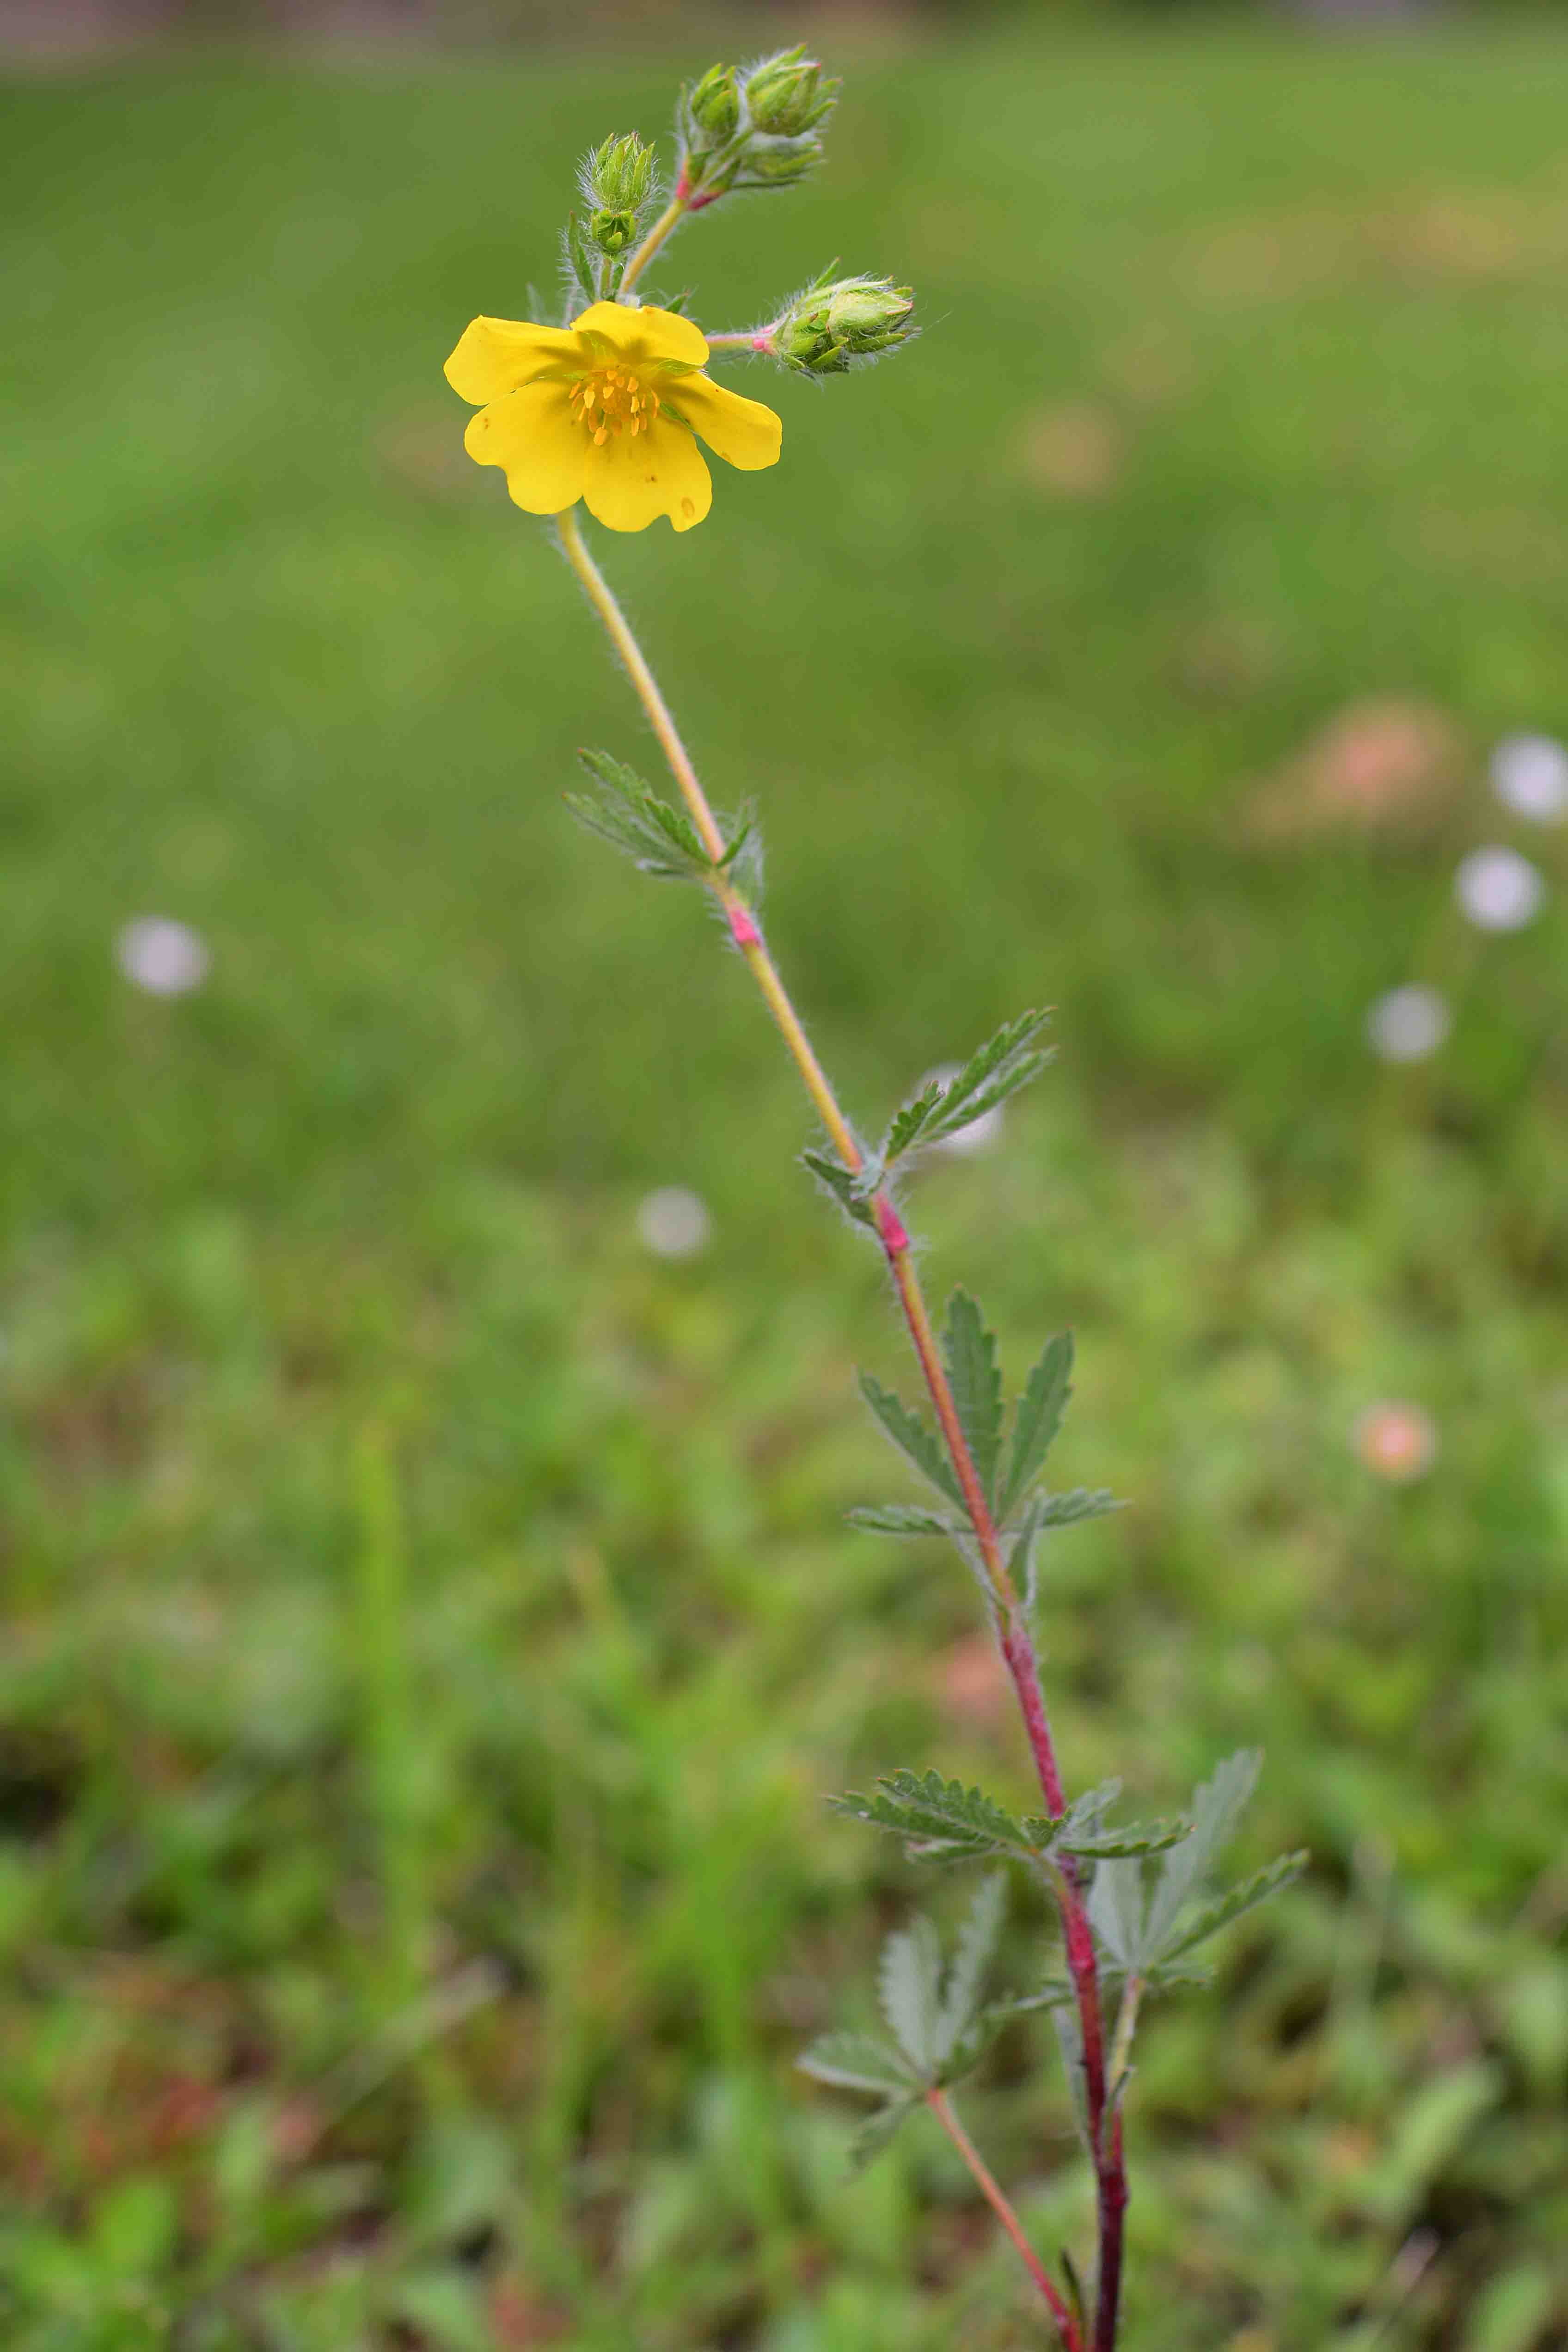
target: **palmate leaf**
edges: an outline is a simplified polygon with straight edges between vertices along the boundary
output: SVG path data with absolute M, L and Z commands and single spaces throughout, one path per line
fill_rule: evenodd
M 933 1486 L 967 1515 L 961 1488 L 942 1445 L 927 1424 L 870 1375 L 861 1372 L 859 1381 L 862 1395 L 889 1437 Z
M 942 1140 L 996 1107 L 1037 1075 L 1051 1056 L 1035 1042 L 1047 1024 L 1048 1014 L 1030 1011 L 1006 1025 L 978 1050 L 950 1082 L 933 1081 L 900 1108 L 890 1125 L 883 1151 L 889 1166 L 911 1150 Z
M 994 1339 L 973 1297 L 960 1288 L 952 1294 L 942 1342 L 942 1356 L 958 1418 L 986 1498 L 994 1497 L 996 1460 L 1002 1428 L 1001 1381 Z
M 828 1801 L 832 1810 L 904 1837 L 921 1859 L 954 1861 L 991 1854 L 1037 1860 L 1039 1848 L 1027 1829 L 979 1790 L 930 1770 L 922 1775 L 902 1768 L 882 1778 L 873 1796 L 852 1791 Z
M 1096 1869 L 1087 1905 L 1089 1919 L 1107 1954 L 1128 1974 L 1140 1972 L 1150 1956 L 1146 1938 L 1144 1886 L 1141 1862 L 1135 1858 L 1107 1860 Z
M 1043 1464 L 1058 1428 L 1068 1398 L 1074 1350 L 1072 1334 L 1064 1332 L 1050 1339 L 1031 1373 L 1016 1409 L 1006 1474 L 999 1501 L 1000 1515 L 1007 1518 Z
M 928 1919 L 918 1916 L 908 1927 L 890 1936 L 884 1945 L 879 1967 L 878 1993 L 885 2019 L 915 2074 L 928 2083 L 937 2069 L 941 2013 L 942 1948 L 936 1929 Z
M 918 2085 L 903 2053 L 872 2036 L 850 2032 L 839 2032 L 822 2036 L 795 2061 L 797 2066 L 815 2079 L 832 2086 L 863 2091 L 883 2096 L 903 2096 Z
M 981 1880 L 959 1935 L 943 1989 L 938 2021 L 936 2053 L 939 2067 L 946 2069 L 959 2055 L 963 2043 L 975 2045 L 983 1982 L 994 1955 L 1005 1914 L 1008 1882 L 1002 1872 L 993 1872 Z M 965 2064 L 973 2064 L 985 2044 L 981 2041 L 977 2046 L 962 2050 Z
M 1194 1794 L 1192 1810 L 1193 1834 L 1167 1857 L 1149 1904 L 1146 1931 L 1148 1958 L 1166 1957 L 1172 1931 L 1184 1905 L 1196 1895 L 1205 1878 L 1233 1833 L 1240 1815 L 1256 1787 L 1262 1761 L 1260 1749 L 1241 1750 L 1223 1761 Z

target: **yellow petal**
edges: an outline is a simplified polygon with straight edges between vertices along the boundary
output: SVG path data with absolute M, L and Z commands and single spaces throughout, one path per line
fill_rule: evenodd
M 701 373 L 674 380 L 660 395 L 682 415 L 718 455 L 739 470 L 758 470 L 778 462 L 782 440 L 782 421 L 770 408 L 715 383 Z
M 634 309 L 613 301 L 595 303 L 573 322 L 573 332 L 601 338 L 631 364 L 639 360 L 670 359 L 701 366 L 709 356 L 709 346 L 700 329 L 688 318 L 656 308 Z
M 553 514 L 570 506 L 583 494 L 586 457 L 592 446 L 583 426 L 572 416 L 564 386 L 551 383 L 529 384 L 480 409 L 469 421 L 464 440 L 468 453 L 479 464 L 503 467 L 512 501 L 533 514 Z
M 579 348 L 573 334 L 563 330 L 480 316 L 470 322 L 444 367 L 447 379 L 460 396 L 475 404 L 497 399 L 533 380 L 552 364 L 579 360 Z
M 668 515 L 677 531 L 688 530 L 707 516 L 711 501 L 711 482 L 708 467 L 692 437 L 679 425 L 656 418 L 647 433 L 616 435 L 600 446 L 587 444 L 582 492 L 590 511 L 605 525 L 619 531 L 640 531 L 661 515 Z

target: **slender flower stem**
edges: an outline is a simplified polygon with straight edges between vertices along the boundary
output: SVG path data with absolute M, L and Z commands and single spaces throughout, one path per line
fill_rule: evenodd
M 963 1494 L 996 1612 L 999 1645 L 1016 1690 L 1041 1792 L 1052 1819 L 1065 1811 L 1065 1794 L 1045 1706 L 1032 1633 L 1004 1554 L 991 1507 L 964 1434 L 910 1252 L 910 1239 L 886 1189 L 878 1189 L 868 1203 L 910 1338 Z M 1093 1938 L 1075 1871 L 1068 1861 L 1051 1873 L 1082 2032 L 1085 2086 L 1100 2216 L 1100 2284 L 1094 2352 L 1112 2352 L 1117 2321 L 1121 2217 L 1127 2200 L 1119 2128 L 1105 2130 L 1107 2098 L 1104 2032 Z M 667 704 L 621 607 L 586 548 L 573 508 L 556 518 L 561 544 L 632 680 L 705 849 L 717 868 L 726 851 L 724 838 Z M 858 1174 L 865 1159 L 764 943 L 754 911 L 724 871 L 714 871 L 710 885 L 843 1164 L 851 1174 Z
M 763 329 L 723 332 L 705 335 L 710 352 L 744 350 L 763 355 L 773 350 L 773 326 Z
M 689 207 L 686 196 L 678 193 L 650 228 L 627 262 L 617 290 L 617 299 L 624 299 L 646 268 L 673 231 Z
M 1076 2320 L 1026 2235 L 1014 2209 L 967 2135 L 944 2091 L 934 2089 L 926 2094 L 928 2105 L 973 2177 L 1021 2258 L 1056 2321 L 1066 2352 L 1086 2352 Z

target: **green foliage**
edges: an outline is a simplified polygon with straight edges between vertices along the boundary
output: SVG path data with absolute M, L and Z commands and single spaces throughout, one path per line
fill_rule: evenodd
M 852 1792 L 829 1801 L 834 1810 L 903 1836 L 918 1858 L 947 1862 L 971 1859 L 986 1854 L 1005 1854 L 1030 1860 L 1037 1859 L 1039 1847 L 1032 1833 L 977 1790 L 928 1770 L 923 1776 L 904 1769 L 884 1777 L 873 1797 Z
M 878 1998 L 894 2044 L 858 2032 L 837 2032 L 819 2038 L 796 2062 L 802 2070 L 829 2086 L 871 2094 L 883 2103 L 859 2128 L 851 2149 L 852 2161 L 861 2168 L 884 2147 L 932 2089 L 944 2088 L 972 2071 L 1014 2010 L 1010 2004 L 990 2011 L 983 2002 L 984 1983 L 995 1954 L 1006 1910 L 1006 1880 L 995 1872 L 980 1880 L 947 1964 L 935 1926 L 921 1915 L 885 1939 L 878 1969 Z
M 1300 1875 L 1310 1859 L 1304 1852 L 1281 1857 L 1215 1900 L 1197 1902 L 1205 1881 L 1230 1838 L 1258 1781 L 1261 1752 L 1244 1749 L 1222 1763 L 1194 1794 L 1190 1820 L 1155 1836 L 1142 1836 L 1131 1846 L 1121 1847 L 1101 1835 L 1073 1850 L 1105 1855 L 1096 1868 L 1088 1903 L 1090 1920 L 1106 1955 L 1123 1973 L 1159 1983 L 1183 1980 L 1165 1973 L 1193 1949 Z M 1152 1889 L 1145 1885 L 1142 1858 L 1170 1846 Z
M 1004 1522 L 1009 1518 L 1042 1467 L 1058 1429 L 1069 1396 L 1074 1341 L 1069 1331 L 1048 1339 L 1016 1405 L 1006 1474 L 997 1505 Z
M 922 1475 L 963 1512 L 964 1508 L 962 1489 L 938 1437 L 922 1419 L 868 1373 L 859 1375 L 860 1391 L 883 1430 Z
M 983 1488 L 989 1501 L 994 1494 L 996 1456 L 1002 1432 L 1001 1382 L 994 1341 L 974 1301 L 960 1288 L 952 1297 L 942 1339 L 942 1357 L 960 1423 Z
M 869 1204 L 868 1190 L 861 1179 L 852 1174 L 833 1154 L 808 1148 L 801 1153 L 803 1163 L 852 1221 L 871 1231 L 875 1231 L 875 1219 Z
M 894 1115 L 883 1148 L 883 1159 L 889 1169 L 912 1152 L 946 1139 L 1006 1100 L 1041 1072 L 1052 1056 L 1035 1043 L 1050 1021 L 1048 1013 L 1028 1011 L 1003 1027 L 979 1049 L 951 1080 L 934 1080 Z

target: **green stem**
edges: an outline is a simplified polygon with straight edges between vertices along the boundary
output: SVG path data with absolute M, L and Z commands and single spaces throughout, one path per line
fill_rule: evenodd
M 688 207 L 686 198 L 679 194 L 670 202 L 629 258 L 623 273 L 617 293 L 617 299 L 624 300 L 645 268 L 676 228 Z

